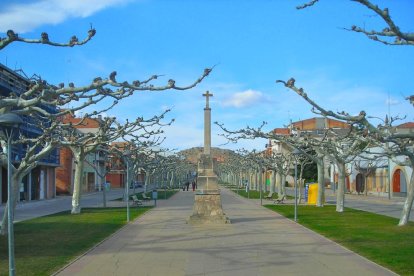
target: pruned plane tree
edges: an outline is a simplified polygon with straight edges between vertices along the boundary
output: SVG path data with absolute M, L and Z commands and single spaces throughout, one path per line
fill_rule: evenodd
M 161 76 L 153 75 L 143 80 L 123 81 L 117 81 L 117 72 L 112 72 L 106 77 L 96 77 L 87 85 L 77 86 L 74 80 L 68 84 L 61 83 L 56 85 L 48 83 L 45 79 L 39 77 L 24 81 L 28 84 L 18 91 L 6 91 L 0 95 L 0 116 L 11 113 L 17 114 L 23 118 L 24 124 L 36 130 L 31 132 L 38 134 L 26 137 L 24 132 L 20 131 L 19 138 L 13 142 L 13 147 L 25 148 L 21 152 L 20 162 L 14 164 L 12 182 L 13 190 L 17 193 L 19 184 L 24 176 L 46 155 L 58 147 L 67 144 L 73 147 L 77 143 L 68 140 L 69 136 L 61 135 L 71 133 L 70 128 L 59 119 L 63 116 L 77 112 L 87 107 L 91 107 L 95 109 L 91 114 L 85 114 L 84 118 L 96 116 L 109 110 L 123 99 L 132 95 L 136 92 L 153 92 L 169 90 L 188 90 L 202 82 L 210 73 L 213 69 L 207 68 L 191 84 L 183 86 L 177 85 L 175 80 L 170 79 L 160 86 L 152 83 Z M 96 34 L 95 29 L 89 29 L 87 37 L 80 41 L 76 36 L 72 36 L 69 42 L 58 42 L 52 41 L 47 33 L 42 33 L 39 39 L 24 38 L 10 29 L 5 36 L 0 38 L 0 50 L 4 49 L 17 42 L 30 44 L 37 43 L 55 47 L 67 47 L 80 46 L 91 41 Z M 129 129 L 133 129 L 133 123 L 129 123 L 118 129 L 112 129 L 109 121 L 104 121 L 113 137 L 102 138 L 101 145 L 105 139 L 110 141 Z M 0 232 L 4 235 L 8 229 L 4 218 Z M 146 121 L 141 118 L 136 120 L 134 126 L 145 125 Z M 6 166 L 5 157 L 7 152 L 3 147 L 2 166 Z M 103 99 L 113 99 L 112 103 L 105 105 Z M 90 136 L 86 135 L 81 140 L 89 140 Z M 85 141 L 88 149 L 94 146 Z M 5 138 L 1 137 L 3 146 L 5 145 Z M 151 130 L 145 135 L 152 135 Z M 156 121 L 157 115 L 151 120 Z M 15 193 L 14 200 L 18 197 Z

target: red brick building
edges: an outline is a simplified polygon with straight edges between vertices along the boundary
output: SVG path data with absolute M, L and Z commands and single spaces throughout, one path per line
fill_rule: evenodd
M 61 166 L 56 169 L 56 193 L 59 194 L 71 194 L 71 189 L 70 191 L 71 184 L 73 180 L 72 177 L 72 166 L 73 158 L 71 150 L 67 148 L 61 148 L 60 151 L 60 165 Z
M 127 178 L 126 171 L 126 165 L 123 160 L 123 159 L 118 156 L 110 156 L 107 161 L 106 167 L 108 168 L 106 176 L 106 181 L 110 183 L 112 188 L 120 188 L 125 186 L 126 178 Z M 145 171 L 142 167 L 135 172 L 135 176 L 133 176 L 133 182 L 137 182 L 144 185 L 145 179 Z M 122 151 L 125 149 L 128 142 L 113 142 L 110 147 L 115 147 Z
M 72 152 L 69 148 L 62 147 L 60 150 L 60 166 L 56 170 L 56 194 L 71 194 L 74 180 L 75 169 L 74 160 Z M 88 155 L 85 161 L 84 168 L 84 175 L 81 186 L 83 192 L 90 192 L 95 190 L 102 185 L 96 171 L 90 164 L 95 162 L 97 164 L 104 166 L 105 164 L 101 162 L 101 157 L 98 152 Z M 63 123 L 72 123 L 75 128 L 82 133 L 86 133 L 97 132 L 99 128 L 99 123 L 100 117 L 95 119 L 91 118 L 79 118 L 67 113 L 61 119 Z
M 106 175 L 106 181 L 110 183 L 112 188 L 117 188 L 124 187 L 124 184 L 126 180 L 126 167 L 122 159 L 116 156 L 110 156 L 107 164 L 108 170 L 107 174 Z M 120 149 L 121 150 L 125 148 L 126 142 L 113 142 L 110 147 L 115 147 Z

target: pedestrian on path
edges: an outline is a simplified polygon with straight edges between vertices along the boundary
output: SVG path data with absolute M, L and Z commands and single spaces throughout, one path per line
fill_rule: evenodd
M 195 191 L 196 185 L 195 180 L 193 180 L 192 183 L 192 190 Z
M 186 190 L 188 191 L 189 190 L 189 186 L 190 184 L 188 180 L 185 184 L 186 186 Z

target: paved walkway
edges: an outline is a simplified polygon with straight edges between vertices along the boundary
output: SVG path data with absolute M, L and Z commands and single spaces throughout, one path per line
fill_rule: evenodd
M 393 273 L 299 225 L 277 214 L 226 190 L 222 190 L 223 208 L 233 224 L 210 226 L 192 226 L 185 223 L 186 219 L 191 215 L 194 198 L 193 193 L 181 191 L 166 201 L 159 201 L 158 206 L 126 226 L 102 243 L 61 271 L 58 275 L 257 275 L 393 275 Z
M 15 211 L 14 218 L 14 222 L 22 221 L 34 218 L 48 215 L 64 211 L 71 210 L 72 206 L 72 196 L 58 196 L 52 199 L 18 202 Z M 103 192 L 93 192 L 91 193 L 86 193 L 81 196 L 81 202 L 80 204 L 82 208 L 93 207 L 103 207 Z M 115 201 L 113 199 L 122 198 L 124 194 L 124 188 L 116 188 L 106 192 L 106 207 L 125 207 L 126 203 L 123 201 Z M 5 210 L 6 204 L 2 204 L 0 207 L 0 218 L 2 218 Z M 143 188 L 139 188 L 134 191 L 137 192 L 142 192 Z M 132 195 L 133 191 L 131 188 L 130 192 Z M 151 202 L 145 204 L 153 204 L 152 200 Z
M 393 197 L 390 199 L 384 196 L 378 196 L 374 194 L 370 194 L 367 196 L 363 195 L 349 194 L 345 194 L 345 207 L 362 210 L 365 211 L 375 213 L 400 219 L 404 203 L 407 198 L 401 197 Z M 328 188 L 325 192 L 326 204 L 336 204 L 336 195 Z M 414 206 L 412 206 L 409 219 L 410 221 L 414 221 Z M 289 195 L 294 195 L 294 190 L 291 188 L 287 188 L 286 190 Z

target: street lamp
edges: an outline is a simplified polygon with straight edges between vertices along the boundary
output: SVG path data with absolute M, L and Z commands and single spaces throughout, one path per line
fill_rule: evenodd
M 262 187 L 263 175 L 265 170 L 262 168 L 263 169 L 259 170 L 260 172 L 259 183 L 260 187 L 259 185 L 260 191 L 260 205 L 262 206 L 263 204 L 262 199 L 263 201 L 262 196 Z
M 123 152 L 124 158 L 124 159 L 126 162 L 127 174 L 127 178 L 126 182 L 127 182 L 125 187 L 126 191 L 126 197 L 127 215 L 127 222 L 131 221 L 130 220 L 130 216 L 129 201 L 129 187 L 131 179 L 130 178 L 130 164 L 131 152 L 130 150 L 126 150 Z
M 331 188 L 333 193 L 335 194 L 336 189 L 335 174 L 335 163 L 331 161 L 330 163 L 331 167 L 331 177 L 332 175 L 331 181 L 332 179 Z
M 0 115 L 0 125 L 7 141 L 7 158 L 8 172 L 7 176 L 8 182 L 8 197 L 7 201 L 8 203 L 7 207 L 8 211 L 7 213 L 8 221 L 8 242 L 9 264 L 9 275 L 15 276 L 14 251 L 14 235 L 13 222 L 14 218 L 13 209 L 13 196 L 11 178 L 12 174 L 11 161 L 11 151 L 12 153 L 11 145 L 11 141 L 13 137 L 13 130 L 23 123 L 23 120 L 17 114 L 13 113 L 6 113 Z
M 107 187 L 105 178 L 107 173 L 109 170 L 107 164 L 106 165 L 107 159 L 107 154 L 105 150 L 97 150 L 99 151 L 95 151 L 95 162 L 96 160 L 95 167 L 95 172 L 100 178 L 100 184 L 98 180 L 98 188 L 99 192 L 102 188 L 103 196 L 103 207 L 106 208 L 106 189 Z M 98 160 L 97 158 L 98 155 Z
M 295 198 L 294 211 L 294 221 L 297 222 L 297 207 L 298 203 L 297 198 L 298 197 L 297 194 L 297 156 L 301 154 L 301 151 L 296 148 L 295 148 L 292 153 L 294 157 L 295 161 L 295 169 L 294 186 L 294 194 Z

